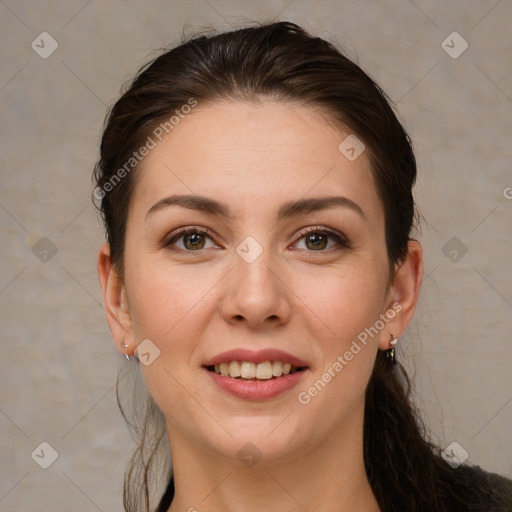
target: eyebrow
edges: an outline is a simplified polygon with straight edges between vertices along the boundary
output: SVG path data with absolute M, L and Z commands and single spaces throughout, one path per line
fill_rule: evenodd
M 311 213 L 316 211 L 328 209 L 338 206 L 341 207 L 349 208 L 358 213 L 363 219 L 367 220 L 366 215 L 360 206 L 352 200 L 343 196 L 325 196 L 320 197 L 301 199 L 287 202 L 282 204 L 279 209 L 277 215 L 277 222 L 290 218 Z M 198 195 L 173 195 L 164 198 L 153 205 L 148 211 L 146 215 L 146 220 L 149 215 L 168 207 L 175 205 L 190 209 L 204 212 L 209 214 L 227 219 L 233 219 L 234 216 L 228 205 L 207 197 Z

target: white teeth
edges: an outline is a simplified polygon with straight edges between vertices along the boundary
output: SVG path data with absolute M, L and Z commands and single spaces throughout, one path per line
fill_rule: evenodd
M 283 363 L 280 361 L 267 361 L 256 364 L 251 362 L 237 361 L 232 361 L 214 365 L 214 371 L 218 374 L 235 378 L 251 379 L 268 380 L 274 377 L 280 377 L 295 372 L 297 367 L 289 363 Z
M 272 365 L 272 375 L 278 377 L 282 375 L 282 369 L 283 365 L 281 361 L 274 361 Z
M 256 377 L 256 366 L 254 363 L 250 362 L 243 362 L 242 361 L 240 370 L 241 376 L 242 378 L 247 379 L 251 379 Z
M 272 378 L 272 364 L 269 360 L 265 362 L 257 364 L 256 371 L 256 378 L 258 379 L 267 380 Z
M 237 361 L 232 361 L 229 365 L 229 376 L 232 377 L 239 377 L 241 376 L 241 372 L 240 363 Z

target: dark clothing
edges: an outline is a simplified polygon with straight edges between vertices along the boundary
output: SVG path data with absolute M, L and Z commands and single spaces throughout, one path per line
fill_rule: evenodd
M 454 494 L 453 512 L 512 512 L 512 480 L 506 478 L 497 474 L 488 472 L 477 466 L 471 467 L 466 466 L 462 466 L 453 470 L 457 476 L 457 489 Z M 482 493 L 480 501 L 470 506 L 457 505 L 457 495 L 465 490 L 471 488 L 484 489 L 488 489 L 490 493 Z
M 487 472 L 477 466 L 461 466 L 453 470 L 453 493 L 444 505 L 444 509 L 453 512 L 512 512 L 512 481 L 498 474 Z M 170 506 L 174 495 L 174 481 L 172 477 L 156 512 L 166 512 Z M 465 490 L 483 489 L 477 503 L 471 498 L 471 504 L 468 503 Z M 418 510 L 413 512 L 438 512 L 434 503 L 429 510 Z M 382 512 L 387 512 L 386 508 L 382 508 Z

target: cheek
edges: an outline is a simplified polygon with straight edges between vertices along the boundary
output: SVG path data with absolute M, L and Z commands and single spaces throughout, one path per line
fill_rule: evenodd
M 160 265 L 150 258 L 145 261 L 143 255 L 133 261 L 126 278 L 132 322 L 136 343 L 149 338 L 158 348 L 160 356 L 147 366 L 139 364 L 149 392 L 169 421 L 177 421 L 183 424 L 194 422 L 194 412 L 182 405 L 190 402 L 189 387 L 194 378 L 193 359 L 196 348 L 206 328 L 205 323 L 212 310 L 216 305 L 210 290 L 218 280 L 211 275 L 197 270 L 187 270 L 166 264 Z
M 297 280 L 294 288 L 304 304 L 304 313 L 312 322 L 315 317 L 319 328 L 318 335 L 331 342 L 332 348 L 341 349 L 367 327 L 373 325 L 381 313 L 387 290 L 387 281 L 384 267 L 379 263 L 360 264 L 352 264 L 342 265 L 335 269 L 326 269 L 323 276 L 311 276 L 306 279 Z
M 309 330 L 313 335 L 314 351 L 321 364 L 298 391 L 297 400 L 300 410 L 307 411 L 311 417 L 321 416 L 325 425 L 334 425 L 344 421 L 354 409 L 362 406 L 366 387 L 371 375 L 377 351 L 378 336 L 368 329 L 375 325 L 382 311 L 384 281 L 380 282 L 373 273 L 352 271 L 332 278 L 315 287 L 306 300 L 315 305 L 311 309 L 317 314 L 305 313 L 310 320 Z M 313 322 L 320 327 L 313 330 Z
M 371 375 L 377 351 L 378 336 L 373 328 L 380 317 L 387 289 L 387 279 L 386 268 L 381 262 L 364 264 L 348 265 L 330 272 L 327 278 L 319 280 L 309 280 L 310 286 L 302 285 L 302 292 L 306 306 L 302 313 L 309 321 L 308 331 L 313 335 L 312 343 L 317 360 L 322 362 L 301 389 L 297 398 L 301 406 L 307 406 L 310 412 L 316 411 L 324 417 L 326 422 L 337 422 L 362 401 L 366 387 Z
M 191 320 L 204 310 L 204 306 L 208 301 L 208 292 L 216 282 L 212 273 L 204 273 L 197 269 L 188 270 L 167 264 L 157 264 L 148 257 L 145 266 L 145 259 L 142 255 L 131 267 L 131 271 L 127 276 L 127 284 L 132 322 L 137 341 L 146 338 L 154 340 L 161 348 L 165 350 L 165 341 L 179 338 L 182 342 L 186 340 L 183 336 L 183 332 L 188 333 L 189 338 L 194 329 L 195 323 Z

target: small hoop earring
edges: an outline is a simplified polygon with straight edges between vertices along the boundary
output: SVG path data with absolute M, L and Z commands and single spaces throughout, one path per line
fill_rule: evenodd
M 398 339 L 392 334 L 391 333 L 391 338 L 392 338 L 389 343 L 389 344 L 391 348 L 386 351 L 386 355 L 387 359 L 390 363 L 390 364 L 394 365 L 396 364 L 395 351 L 395 347 L 398 343 Z
M 128 345 L 124 342 L 126 341 L 122 340 L 121 345 L 124 348 L 128 348 Z M 128 354 L 124 354 L 127 360 L 130 361 L 130 358 Z

